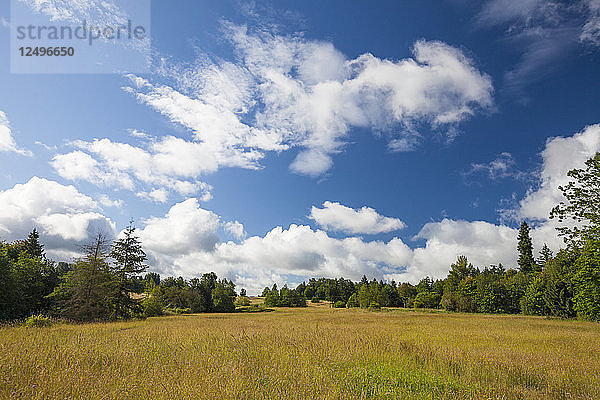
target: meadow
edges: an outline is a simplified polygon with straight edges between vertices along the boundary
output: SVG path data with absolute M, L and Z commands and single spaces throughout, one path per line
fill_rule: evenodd
M 67 324 L 36 328 L 5 326 L 0 329 L 0 399 L 397 399 L 600 399 L 600 324 L 538 317 L 426 312 L 399 309 L 371 312 L 358 309 L 330 309 L 325 304 L 302 309 L 278 309 L 272 313 L 200 314 L 152 318 L 138 321 L 73 325 Z

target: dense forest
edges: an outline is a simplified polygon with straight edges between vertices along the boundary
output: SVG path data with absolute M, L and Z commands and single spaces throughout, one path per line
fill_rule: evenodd
M 567 202 L 558 204 L 551 212 L 550 217 L 566 224 L 557 229 L 566 246 L 554 255 L 545 244 L 539 251 L 539 257 L 535 258 L 528 224 L 523 222 L 514 243 L 518 254 L 518 269 L 506 269 L 500 264 L 479 268 L 472 265 L 465 256 L 458 256 L 445 279 L 436 280 L 426 277 L 416 284 L 368 280 L 365 275 L 359 283 L 344 279 L 312 279 L 293 288 L 272 286 L 262 290 L 266 307 L 304 307 L 309 299 L 313 302 L 328 301 L 335 307 L 359 307 L 373 310 L 388 307 L 441 308 L 449 311 L 495 313 L 520 313 L 599 321 L 600 317 L 600 152 L 586 162 L 586 168 L 570 170 L 568 174 L 573 180 L 561 189 Z M 146 273 L 146 255 L 131 223 L 112 244 L 101 234 L 81 249 L 83 256 L 73 263 L 56 263 L 46 258 L 38 233 L 35 228 L 25 240 L 8 243 L 0 242 L 0 320 L 17 320 L 39 313 L 74 321 L 91 321 L 135 318 L 177 313 L 234 312 L 237 306 L 243 309 L 251 306 L 244 289 L 237 296 L 234 283 L 211 272 L 189 280 L 171 277 L 163 279 L 156 273 Z

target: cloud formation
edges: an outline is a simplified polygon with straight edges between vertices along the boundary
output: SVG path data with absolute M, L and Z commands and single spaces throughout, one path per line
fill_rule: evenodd
M 22 155 L 29 156 L 34 155 L 28 150 L 18 148 L 15 139 L 14 139 L 11 127 L 6 115 L 4 112 L 0 111 L 0 152 L 14 152 Z
M 224 165 L 255 169 L 265 152 L 299 148 L 300 152 L 290 167 L 294 172 L 316 177 L 332 167 L 332 154 L 342 151 L 351 128 L 364 127 L 380 132 L 385 131 L 391 135 L 389 148 L 394 151 L 405 151 L 414 148 L 420 139 L 419 127 L 424 124 L 437 129 L 449 129 L 454 134 L 452 127 L 478 111 L 492 107 L 492 86 L 490 77 L 478 70 L 463 52 L 442 42 L 420 40 L 413 45 L 413 57 L 397 61 L 381 59 L 367 53 L 349 60 L 329 42 L 310 41 L 299 36 L 283 36 L 224 22 L 224 32 L 238 56 L 235 63 L 228 61 L 210 62 L 208 56 L 192 64 L 164 64 L 160 70 L 162 76 L 173 82 L 171 86 L 153 83 L 140 77 L 130 76 L 133 84 L 125 89 L 170 120 L 191 130 L 195 141 L 215 155 L 214 169 Z
M 69 153 L 54 155 L 51 165 L 62 178 L 76 181 L 81 180 L 90 182 L 103 187 L 112 187 L 134 191 L 141 197 L 164 203 L 168 200 L 169 192 L 173 191 L 183 196 L 200 194 L 200 200 L 207 201 L 212 198 L 210 185 L 196 179 L 204 172 L 213 168 L 214 157 L 197 143 L 187 141 L 171 136 L 167 136 L 155 141 L 149 141 L 147 149 L 124 143 L 114 142 L 107 138 L 90 142 L 76 141 L 71 144 L 79 149 Z
M 44 242 L 50 256 L 55 255 L 60 257 L 73 255 L 77 252 L 76 244 L 85 242 L 98 232 L 104 232 L 109 238 L 115 235 L 115 225 L 109 218 L 105 217 L 97 203 L 90 197 L 81 193 L 72 186 L 65 186 L 53 181 L 33 176 L 28 182 L 16 185 L 12 188 L 0 192 L 0 237 L 4 240 L 16 240 L 24 238 L 33 228 L 37 228 L 44 237 Z
M 314 220 L 317 224 L 325 230 L 343 232 L 355 235 L 358 234 L 375 234 L 400 230 L 406 226 L 400 219 L 382 216 L 375 209 L 364 206 L 357 210 L 343 205 L 338 202 L 325 201 L 322 208 L 312 207 L 309 218 Z
M 489 178 L 494 180 L 506 178 L 523 179 L 528 175 L 516 168 L 516 163 L 512 154 L 506 152 L 502 152 L 493 160 L 487 163 L 472 163 L 471 168 L 465 175 L 470 175 L 480 173 L 485 173 Z
M 145 227 L 140 230 L 140 237 L 153 265 L 153 269 L 168 275 L 196 276 L 213 270 L 220 275 L 228 276 L 255 293 L 260 291 L 264 285 L 275 283 L 281 284 L 291 277 L 316 276 L 337 277 L 341 276 L 357 280 L 364 274 L 374 277 L 383 278 L 383 271 L 400 271 L 411 259 L 411 250 L 399 239 L 395 238 L 387 242 L 377 241 L 367 242 L 357 237 L 338 239 L 330 237 L 325 231 L 312 229 L 305 225 L 291 225 L 286 229 L 280 226 L 274 228 L 263 236 L 254 236 L 238 241 L 221 242 L 219 232 L 221 228 L 230 232 L 233 225 L 243 232 L 243 226 L 237 222 L 222 222 L 216 214 L 200 207 L 194 198 L 174 205 L 163 217 L 156 217 L 145 221 Z

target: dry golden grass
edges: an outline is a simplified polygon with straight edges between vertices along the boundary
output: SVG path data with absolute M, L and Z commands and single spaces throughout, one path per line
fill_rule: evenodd
M 517 316 L 498 316 L 392 311 L 375 312 L 310 307 L 306 309 L 279 309 L 275 312 L 251 314 L 194 315 L 148 319 L 144 321 L 82 325 L 62 325 L 46 328 L 0 327 L 0 399 L 361 399 L 589 399 L 600 398 L 600 328 L 598 324 Z

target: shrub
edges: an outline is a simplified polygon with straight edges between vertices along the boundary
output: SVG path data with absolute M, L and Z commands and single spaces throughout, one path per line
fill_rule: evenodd
M 360 306 L 359 302 L 358 302 L 356 293 L 353 293 L 348 300 L 349 301 L 345 304 L 347 308 L 358 307 Z
M 380 310 L 381 308 L 380 304 L 377 302 L 371 302 L 368 308 L 370 310 Z
M 190 308 L 164 308 L 164 313 L 167 315 L 173 315 L 190 314 L 192 313 Z
M 154 296 L 147 296 L 142 303 L 143 311 L 143 315 L 146 317 L 152 317 L 159 316 L 163 315 L 163 307 L 161 302 Z
M 346 303 L 343 301 L 338 301 L 334 303 L 334 308 L 344 308 L 346 307 Z
M 321 300 L 317 298 L 313 298 L 311 301 L 311 303 L 320 303 L 321 301 Z
M 239 307 L 244 306 L 249 306 L 251 305 L 251 301 L 248 297 L 244 296 L 239 296 L 236 298 L 235 305 Z
M 32 315 L 26 319 L 25 324 L 28 327 L 47 327 L 53 325 L 53 321 L 52 319 L 41 314 L 37 314 L 39 315 Z

